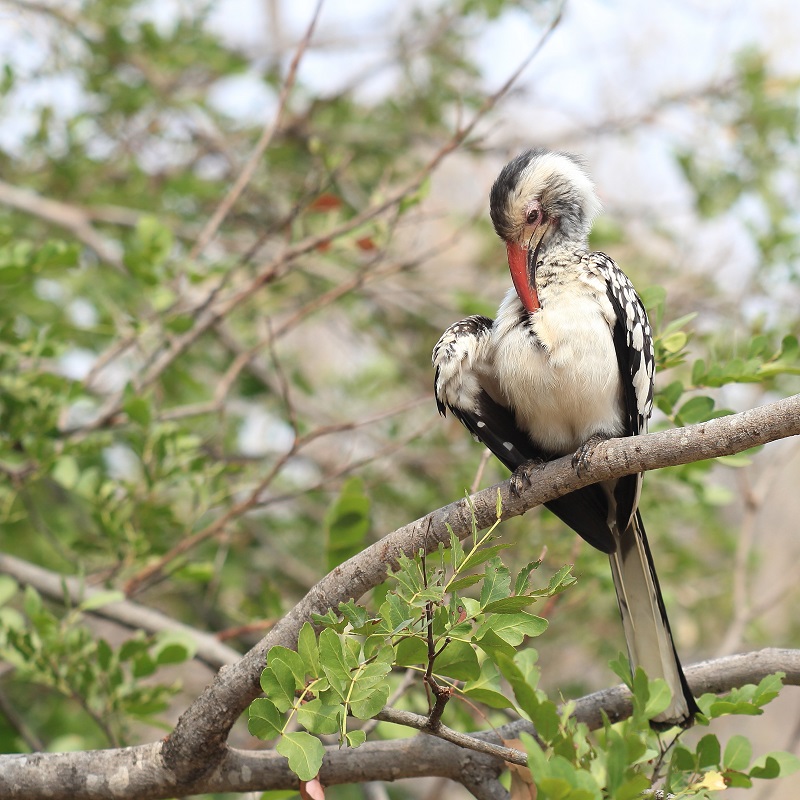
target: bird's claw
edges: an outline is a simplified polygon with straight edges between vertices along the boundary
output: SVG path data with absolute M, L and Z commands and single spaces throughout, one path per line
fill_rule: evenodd
M 607 437 L 596 435 L 591 437 L 579 447 L 573 456 L 572 461 L 572 467 L 575 469 L 578 476 L 582 477 L 591 465 L 591 460 L 597 445 L 606 440 Z
M 518 466 L 513 472 L 510 478 L 510 492 L 515 497 L 519 497 L 528 488 L 532 485 L 532 478 L 534 471 L 540 468 L 544 462 L 541 460 L 531 459 Z

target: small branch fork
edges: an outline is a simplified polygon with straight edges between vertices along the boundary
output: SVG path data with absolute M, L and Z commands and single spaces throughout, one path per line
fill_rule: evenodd
M 430 692 L 429 697 L 429 712 L 425 729 L 435 733 L 442 727 L 441 720 L 445 708 L 453 693 L 450 687 L 442 686 L 437 682 L 433 673 L 435 661 L 450 641 L 446 638 L 440 647 L 436 649 L 433 630 L 434 614 L 434 603 L 429 600 L 425 607 L 427 648 L 427 667 L 423 679 L 426 690 Z M 427 572 L 427 560 L 424 554 L 422 560 L 422 570 L 424 586 L 428 589 Z M 430 693 L 434 699 L 433 707 L 430 707 Z

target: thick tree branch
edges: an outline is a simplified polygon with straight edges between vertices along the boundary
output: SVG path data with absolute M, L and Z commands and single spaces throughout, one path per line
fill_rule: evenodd
M 9 800 L 145 800 L 214 792 L 242 792 L 297 788 L 297 779 L 289 770 L 285 759 L 274 751 L 250 751 L 226 748 L 213 771 L 177 782 L 174 773 L 164 767 L 160 742 L 136 747 L 97 751 L 0 756 L 0 796 Z M 422 734 L 405 740 L 367 742 L 357 749 L 328 747 L 319 778 L 326 785 L 427 776 L 446 777 L 469 786 L 486 786 L 504 769 L 501 759 L 466 749 L 436 737 Z M 686 668 L 687 678 L 695 693 L 724 692 L 780 671 L 786 672 L 785 684 L 800 685 L 800 650 L 769 649 L 708 661 Z M 625 687 L 616 687 L 578 699 L 574 716 L 594 729 L 603 726 L 598 709 L 603 708 L 613 720 L 630 714 L 630 697 Z M 498 743 L 503 739 L 517 738 L 521 731 L 532 731 L 529 721 L 517 721 L 495 731 L 470 734 L 476 740 Z
M 800 434 L 800 394 L 747 411 L 688 427 L 628 438 L 610 440 L 597 446 L 590 467 L 577 476 L 569 456 L 537 467 L 530 488 L 516 497 L 510 490 L 509 480 L 437 510 L 393 532 L 330 572 L 236 665 L 222 669 L 210 687 L 185 712 L 164 749 L 164 758 L 180 780 L 200 764 L 213 765 L 220 758 L 229 729 L 260 691 L 259 679 L 269 648 L 277 644 L 293 649 L 300 628 L 313 612 L 321 614 L 351 598 L 356 599 L 385 580 L 387 565 L 395 564 L 400 555 L 412 555 L 421 550 L 431 552 L 449 540 L 449 527 L 462 539 L 471 533 L 473 511 L 479 528 L 486 528 L 495 521 L 498 492 L 502 500 L 503 518 L 515 517 L 538 505 L 594 482 L 642 471 L 732 454 L 781 438 Z

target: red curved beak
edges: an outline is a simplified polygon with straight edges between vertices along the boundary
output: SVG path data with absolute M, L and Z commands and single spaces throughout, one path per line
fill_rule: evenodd
M 541 308 L 536 286 L 536 271 L 539 246 L 550 224 L 546 222 L 539 225 L 534 232 L 527 247 L 514 243 L 506 243 L 509 268 L 515 289 L 527 312 L 532 313 Z

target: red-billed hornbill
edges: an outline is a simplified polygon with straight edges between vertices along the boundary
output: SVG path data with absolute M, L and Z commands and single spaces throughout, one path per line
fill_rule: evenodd
M 496 231 L 505 243 L 513 283 L 494 320 L 481 316 L 470 316 L 448 327 L 434 349 L 435 393 L 440 414 L 448 409 L 512 472 L 530 461 L 549 460 L 573 453 L 576 467 L 587 464 L 594 446 L 607 438 L 643 434 L 652 409 L 654 357 L 651 329 L 643 305 L 629 279 L 607 255 L 588 250 L 588 233 L 601 207 L 592 182 L 577 157 L 534 148 L 506 164 L 490 191 L 490 213 Z M 659 726 L 689 725 L 698 710 L 677 657 L 661 592 L 638 507 L 642 474 L 591 485 L 550 502 L 545 505 L 593 546 L 609 555 L 632 669 L 642 666 L 650 679 L 664 678 L 672 692 L 672 704 L 653 721 Z

